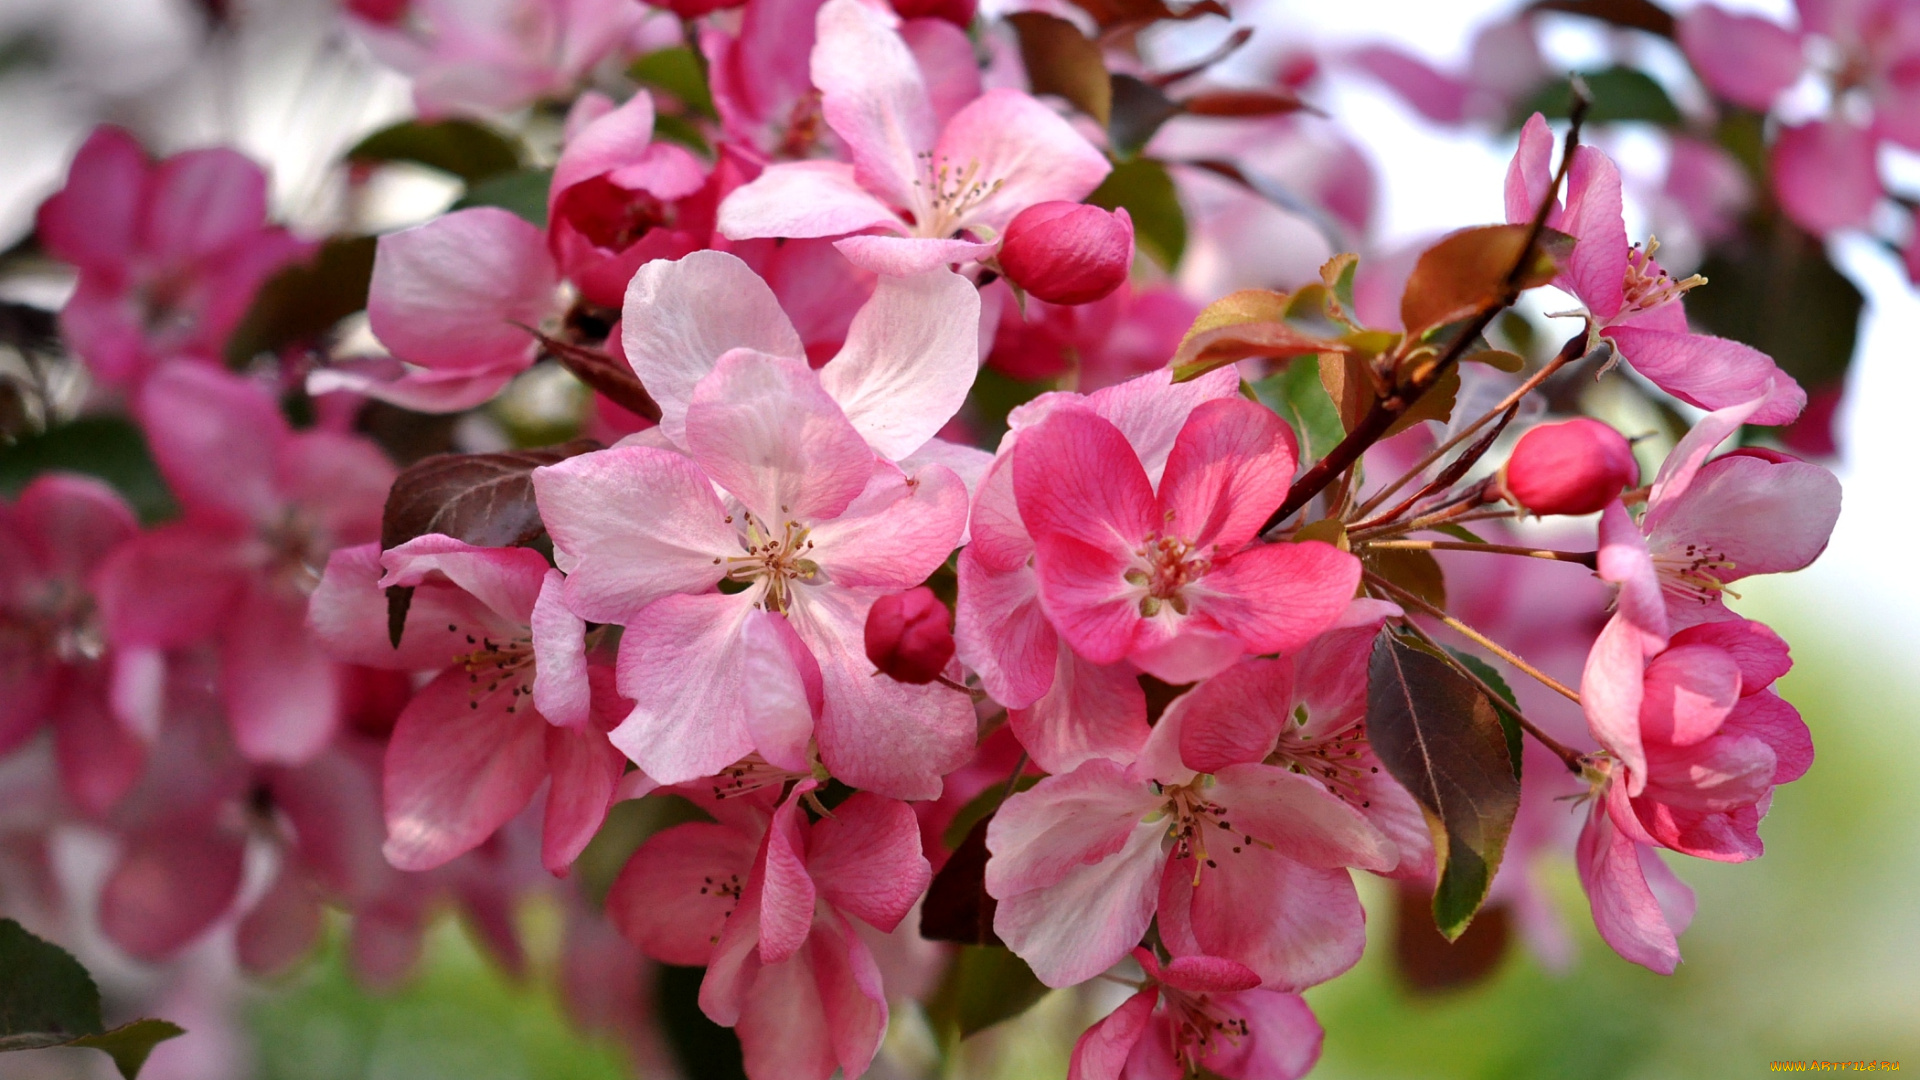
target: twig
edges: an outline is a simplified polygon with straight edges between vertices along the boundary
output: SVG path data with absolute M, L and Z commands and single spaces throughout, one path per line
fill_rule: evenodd
M 1422 598 L 1371 571 L 1364 573 L 1369 582 L 1394 594 L 1396 599 L 1414 606 L 1461 634 L 1493 652 L 1506 662 L 1577 704 L 1582 701 L 1579 694 L 1527 662 L 1502 645 Z
M 1540 549 L 1507 545 L 1453 541 L 1403 540 L 1386 540 L 1367 543 L 1366 547 L 1373 549 L 1402 550 L 1443 550 L 1497 553 L 1581 564 L 1589 568 L 1597 568 L 1597 551 L 1580 552 L 1551 549 Z

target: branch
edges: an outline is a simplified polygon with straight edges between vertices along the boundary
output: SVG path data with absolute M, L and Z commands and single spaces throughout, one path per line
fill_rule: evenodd
M 1373 549 L 1404 550 L 1440 550 L 1496 553 L 1575 563 L 1591 568 L 1597 568 L 1597 551 L 1578 552 L 1553 549 L 1539 549 L 1508 545 L 1453 541 L 1407 540 L 1389 540 L 1367 543 L 1366 547 Z
M 1579 694 L 1527 662 L 1502 645 L 1422 598 L 1367 570 L 1365 576 L 1369 583 L 1392 593 L 1399 602 L 1413 605 L 1459 633 L 1493 652 L 1514 667 L 1577 704 L 1582 702 Z

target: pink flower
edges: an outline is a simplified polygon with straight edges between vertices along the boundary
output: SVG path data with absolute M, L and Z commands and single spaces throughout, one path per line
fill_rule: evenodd
M 412 0 L 397 19 L 362 18 L 350 20 L 367 46 L 382 62 L 413 79 L 414 108 L 427 120 L 463 113 L 507 113 L 549 95 L 558 96 L 570 91 L 587 71 L 620 46 L 645 14 L 629 0 L 512 0 L 478 5 L 458 0 Z
M 368 324 L 394 359 L 343 364 L 311 375 L 310 392 L 353 391 L 423 412 L 463 411 L 489 399 L 535 360 L 537 345 L 531 331 L 545 329 L 562 315 L 560 282 L 570 279 L 587 302 L 617 308 L 636 267 L 653 258 L 679 256 L 708 242 L 712 229 L 685 205 L 708 181 L 698 161 L 680 147 L 651 141 L 654 113 L 650 96 L 644 92 L 590 121 L 570 138 L 556 166 L 548 197 L 548 233 L 508 211 L 491 206 L 460 210 L 379 238 L 369 291 Z
M 335 657 L 370 666 L 439 673 L 417 691 L 399 718 L 387 750 L 384 783 L 388 859 L 403 870 L 430 870 L 474 848 L 525 807 L 543 781 L 551 779 L 546 802 L 543 861 L 556 875 L 564 872 L 602 823 L 625 763 L 592 710 L 583 623 L 561 604 L 561 577 L 538 553 L 526 548 L 478 548 L 438 534 L 419 537 L 382 554 L 375 544 L 341 549 L 331 556 L 309 618 L 315 633 Z M 405 635 L 397 650 L 387 642 L 385 587 L 415 588 Z
M 1029 297 L 1026 305 L 1017 304 L 1009 294 L 1000 306 L 998 324 L 987 364 L 1014 378 L 1031 381 L 1069 375 L 1074 388 L 1085 394 L 1163 368 L 1201 308 L 1172 288 L 1162 286 L 1138 290 L 1124 284 L 1103 299 L 1076 306 L 1059 306 Z
M 1629 365 L 1670 394 L 1705 409 L 1725 408 L 1766 392 L 1768 396 L 1750 418 L 1755 424 L 1782 424 L 1794 419 L 1806 402 L 1805 392 L 1764 354 L 1742 343 L 1689 331 L 1681 298 L 1699 280 L 1675 281 L 1652 258 L 1653 251 L 1628 246 L 1622 214 L 1620 177 L 1613 163 L 1597 149 L 1578 146 L 1567 179 L 1564 203 L 1551 211 L 1546 224 L 1574 236 L 1577 244 L 1558 282 L 1587 306 L 1593 334 L 1611 342 Z M 1509 222 L 1530 221 L 1551 182 L 1553 140 L 1544 119 L 1537 114 L 1526 123 L 1506 180 L 1506 208 Z
M 819 237 L 881 231 L 840 241 L 837 246 L 859 265 L 883 274 L 907 274 L 990 256 L 1012 217 L 1026 206 L 1057 200 L 1080 202 L 1111 170 L 1104 157 L 1060 117 L 1027 95 L 1006 89 L 988 91 L 940 124 L 937 104 L 892 12 L 866 0 L 830 0 L 819 11 L 811 80 L 820 89 L 825 120 L 844 144 L 853 162 L 813 161 L 777 164 L 727 198 L 720 211 L 720 230 L 731 239 L 766 236 Z
M 1357 559 L 1319 542 L 1263 544 L 1256 537 L 1267 515 L 1283 498 L 1294 473 L 1296 439 L 1272 411 L 1238 397 L 1201 403 L 1178 431 L 1156 490 L 1138 454 L 1117 426 L 1086 408 L 1060 408 L 1021 434 L 1012 459 L 1020 517 L 1033 538 L 1041 599 L 1050 622 L 1081 657 L 1105 665 L 1125 658 L 1164 681 L 1184 683 L 1221 671 L 1241 655 L 1295 650 L 1331 624 L 1352 596 L 1360 575 Z
M 1534 515 L 1581 515 L 1599 512 L 1639 478 L 1638 467 L 1628 441 L 1611 427 L 1586 417 L 1536 427 L 1523 434 L 1500 473 L 1498 482 L 1503 495 Z
M 90 584 L 93 573 L 118 545 L 136 534 L 139 527 L 126 503 L 106 485 L 90 478 L 58 473 L 44 475 L 30 483 L 12 503 L 0 503 L 0 755 L 12 752 L 51 721 L 62 784 L 71 799 L 89 813 L 104 813 L 137 778 L 144 756 L 143 741 L 111 715 L 107 696 L 108 659 Z
M 1163 966 L 1149 950 L 1137 947 L 1132 953 L 1147 977 L 1142 989 L 1083 1034 L 1074 1048 L 1067 1078 L 1074 1080 L 1174 1080 L 1206 1073 L 1230 1080 L 1294 1080 L 1307 1074 L 1319 1057 L 1323 1033 L 1308 1006 L 1298 995 L 1261 989 L 1258 975 L 1233 961 L 1201 956 L 1178 957 Z
M 838 1068 L 851 1078 L 866 1071 L 886 1029 L 888 1010 L 879 969 L 851 919 L 890 932 L 906 915 L 932 879 L 913 812 L 904 804 L 866 792 L 857 793 L 811 825 L 800 805 L 816 784 L 803 780 L 776 809 L 757 798 L 702 803 L 720 820 L 675 826 L 650 838 L 626 864 L 608 897 L 608 913 L 624 934 L 650 956 L 664 963 L 707 967 L 699 998 L 702 1011 L 717 1023 L 737 1028 L 747 1074 L 755 1080 L 825 1080 Z
M 1128 765 L 1097 757 L 1007 799 L 988 825 L 985 888 L 998 901 L 993 929 L 1049 986 L 1066 986 L 1094 977 L 1128 954 L 1158 913 L 1162 943 L 1175 954 L 1223 957 L 1250 968 L 1267 988 L 1294 990 L 1326 980 L 1354 964 L 1364 946 L 1363 915 L 1346 866 L 1390 871 L 1399 859 L 1394 844 L 1356 808 L 1305 775 L 1264 763 L 1235 764 L 1201 775 L 1178 760 L 1182 725 L 1207 699 L 1189 703 L 1190 694 L 1171 705 L 1138 757 Z
M 938 268 L 917 275 L 883 278 L 870 299 L 854 315 L 839 353 L 820 367 L 817 382 L 837 410 L 881 456 L 898 462 L 923 449 L 961 407 L 977 373 L 980 300 L 976 289 L 960 275 Z M 622 321 L 624 353 L 661 410 L 660 432 L 673 446 L 689 447 L 688 414 L 696 389 L 730 350 L 744 349 L 805 364 L 806 346 L 773 290 L 737 256 L 704 250 L 674 261 L 655 261 L 642 266 L 628 287 Z
M 1531 20 L 1524 17 L 1490 22 L 1476 31 L 1469 57 L 1460 74 L 1438 70 L 1425 60 L 1392 46 L 1374 45 L 1353 50 L 1346 61 L 1381 82 L 1421 115 L 1440 124 L 1507 123 L 1515 108 L 1550 80 L 1551 74 L 1540 53 Z
M 1134 234 L 1131 219 L 1124 207 L 1112 214 L 1102 208 L 1076 203 L 1051 202 L 1034 205 L 1018 213 L 1007 227 L 999 261 L 1008 278 L 1032 295 L 1050 303 L 1068 305 L 1084 304 L 1104 298 L 1127 281 L 1133 260 Z
M 785 770 L 809 772 L 813 740 L 827 769 L 850 784 L 904 799 L 936 796 L 940 775 L 962 764 L 974 744 L 975 724 L 970 699 L 948 687 L 877 678 L 863 646 L 868 609 L 878 597 L 920 584 L 949 555 L 965 527 L 965 488 L 948 468 L 928 464 L 910 474 L 878 457 L 826 388 L 834 366 L 816 375 L 799 360 L 730 347 L 690 394 L 681 417 L 687 454 L 637 444 L 584 455 L 534 472 L 535 492 L 566 578 L 566 606 L 586 620 L 624 625 L 618 664 L 620 691 L 637 705 L 611 737 L 649 775 L 669 785 L 713 774 L 753 751 Z
M 66 186 L 40 206 L 36 233 L 51 254 L 79 268 L 79 281 L 61 316 L 64 335 L 100 383 L 130 390 L 159 363 L 182 358 L 220 365 L 227 342 L 267 277 L 314 250 L 280 228 L 267 226 L 267 177 L 257 165 L 229 148 L 188 151 L 153 164 L 133 137 L 116 127 L 98 127 L 74 158 Z
M 819 0 L 747 0 L 736 34 L 709 25 L 700 30 L 699 45 L 708 62 L 710 91 L 726 135 L 753 155 L 787 160 L 809 156 L 824 133 L 819 94 L 811 83 L 808 58 L 814 46 Z
M 312 759 L 331 739 L 338 723 L 341 698 L 340 672 L 305 631 L 308 597 L 332 548 L 375 538 L 394 469 L 373 445 L 358 438 L 321 430 L 291 432 L 272 397 L 260 386 L 211 367 L 174 364 L 149 378 L 136 403 L 158 466 L 183 510 L 181 519 L 126 541 L 102 565 L 95 585 L 107 639 L 115 649 L 115 711 L 139 730 L 155 731 L 168 653 L 209 641 L 219 649 L 221 690 L 240 750 L 252 762 L 298 763 Z

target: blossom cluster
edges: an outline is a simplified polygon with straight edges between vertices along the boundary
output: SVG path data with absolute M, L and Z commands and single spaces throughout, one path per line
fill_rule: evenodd
M 117 127 L 96 131 L 38 217 L 38 244 L 78 274 L 59 329 L 90 383 L 86 411 L 131 419 L 171 500 L 145 518 L 103 479 L 49 470 L 0 508 L 0 746 L 20 780 L 26 846 L 75 821 L 114 838 L 98 926 L 131 957 L 158 962 L 218 932 L 258 974 L 296 966 L 342 910 L 357 971 L 376 985 L 405 978 L 432 910 L 457 904 L 504 965 L 525 964 L 514 913 L 533 894 L 563 896 L 575 1011 L 649 1034 L 656 1022 L 628 998 L 646 962 L 704 968 L 698 1008 L 736 1034 L 753 1080 L 863 1075 L 901 1009 L 928 1009 L 966 972 L 953 945 L 1004 949 L 1039 987 L 1131 987 L 1073 1048 L 1071 1077 L 1294 1078 L 1313 1068 L 1322 1031 L 1300 993 L 1353 967 L 1367 944 L 1358 870 L 1431 894 L 1436 931 L 1457 938 L 1484 904 L 1509 907 L 1550 962 L 1565 945 L 1534 868 L 1572 861 L 1601 938 L 1628 961 L 1670 974 L 1694 901 L 1660 853 L 1747 861 L 1774 792 L 1812 765 L 1809 729 L 1772 686 L 1792 665 L 1783 639 L 1724 604 L 1741 577 L 1802 569 L 1822 552 L 1840 508 L 1838 481 L 1767 436 L 1809 406 L 1801 385 L 1754 344 L 1698 331 L 1685 306 L 1713 288 L 1628 240 L 1620 170 L 1571 123 L 1526 118 L 1502 193 L 1507 221 L 1452 232 L 1410 258 L 1361 259 L 1301 241 L 1286 270 L 1236 244 L 1251 214 L 1280 214 L 1248 174 L 1193 232 L 1238 291 L 1207 297 L 1176 268 L 1154 182 L 1198 205 L 1219 195 L 1218 146 L 1261 140 L 1316 157 L 1326 210 L 1364 228 L 1348 145 L 1309 125 L 1294 85 L 1226 87 L 1200 69 L 1153 72 L 1134 33 L 1157 20 L 1219 18 L 1218 4 L 1049 4 L 990 20 L 965 1 L 797 0 L 591 2 L 350 0 L 343 16 L 368 49 L 412 78 L 421 122 L 558 127 L 534 207 L 477 200 L 375 241 L 360 302 L 252 353 L 234 346 L 278 284 L 298 292 L 327 254 L 269 220 L 266 173 L 231 149 L 154 158 Z M 1785 211 L 1816 231 L 1863 223 L 1827 170 L 1845 143 L 1911 140 L 1907 53 L 1835 14 L 1805 30 L 1860 48 L 1837 78 L 1875 102 L 1869 127 L 1842 115 L 1783 130 L 1772 151 Z M 1678 33 L 1711 88 L 1759 110 L 1802 72 L 1795 32 L 1700 7 Z M 577 403 L 567 443 L 448 443 L 424 458 L 388 435 L 492 416 L 539 375 L 561 375 Z M 577 888 L 575 864 L 630 800 L 665 809 L 601 889 Z M 1536 353 L 1501 314 L 1548 286 L 1579 305 L 1565 345 Z M 1665 411 L 1686 434 L 1644 443 L 1580 394 L 1596 377 Z M 696 80 L 645 88 L 610 69 L 669 52 Z M 1166 108 L 1136 140 L 1118 122 L 1145 92 Z M 1379 52 L 1349 60 L 1405 81 L 1409 69 Z M 1872 18 L 1906 28 L 1914 7 L 1890 2 Z

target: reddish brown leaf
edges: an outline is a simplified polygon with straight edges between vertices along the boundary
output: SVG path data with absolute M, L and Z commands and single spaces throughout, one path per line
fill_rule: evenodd
M 1504 904 L 1489 905 L 1457 940 L 1450 942 L 1437 929 L 1423 890 L 1403 882 L 1397 885 L 1393 961 L 1400 976 L 1415 993 L 1432 994 L 1469 986 L 1489 978 L 1498 967 L 1510 943 L 1508 914 Z
M 1161 20 L 1189 20 L 1206 15 L 1231 16 L 1226 6 L 1218 0 L 1197 0 L 1193 3 L 1171 6 L 1164 0 L 1072 0 L 1075 4 L 1091 16 L 1103 31 L 1119 26 L 1139 25 Z
M 1186 99 L 1181 103 L 1185 111 L 1192 115 L 1218 117 L 1249 117 L 1282 115 L 1298 111 L 1320 113 L 1318 109 L 1289 92 L 1260 90 L 1222 90 L 1198 94 Z
M 1409 336 L 1417 337 L 1427 331 L 1460 320 L 1499 302 L 1509 287 L 1508 277 L 1525 251 L 1529 227 L 1523 223 L 1470 228 L 1454 232 L 1423 252 L 1408 280 L 1402 299 L 1402 319 Z M 1572 236 L 1545 229 L 1536 251 L 1512 285 L 1523 290 L 1550 282 L 1572 247 Z
M 543 351 L 590 388 L 606 397 L 615 404 L 645 419 L 658 422 L 661 415 L 659 407 L 629 366 L 600 350 L 572 344 L 535 332 Z
M 1052 93 L 1063 97 L 1104 126 L 1108 124 L 1112 105 L 1112 89 L 1099 46 L 1069 21 L 1040 12 L 1018 12 L 1007 17 L 1019 36 L 1022 57 L 1033 93 L 1040 94 Z

